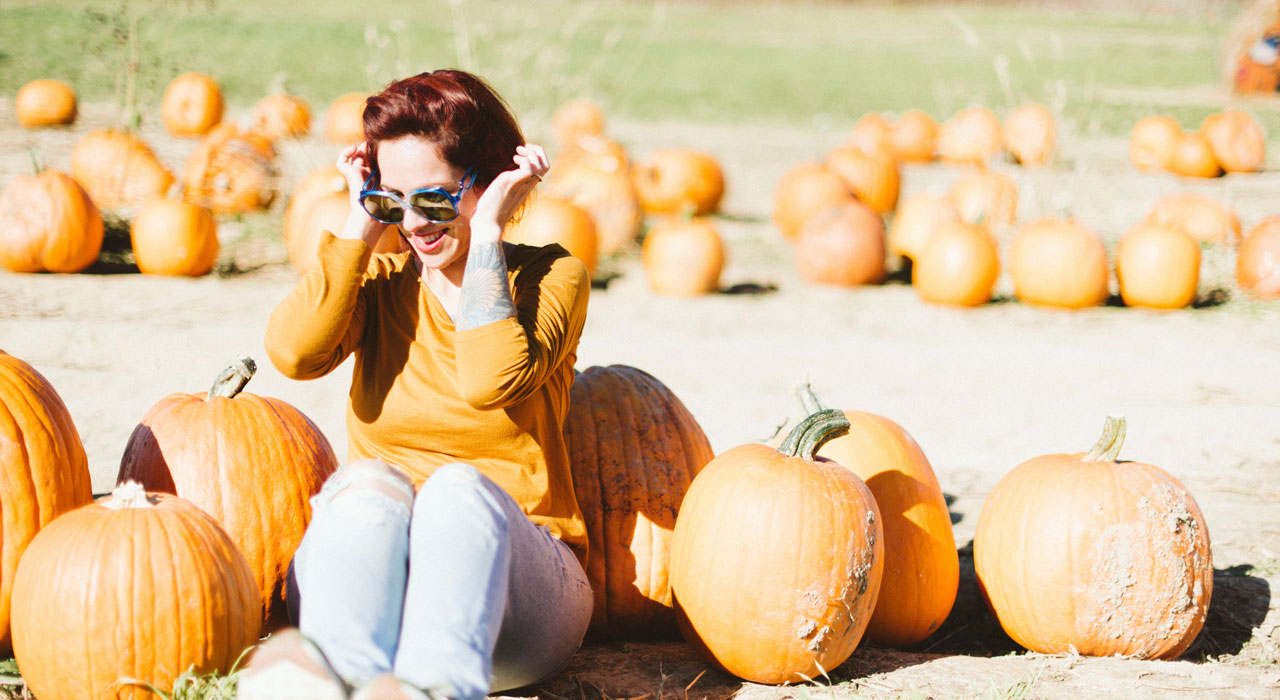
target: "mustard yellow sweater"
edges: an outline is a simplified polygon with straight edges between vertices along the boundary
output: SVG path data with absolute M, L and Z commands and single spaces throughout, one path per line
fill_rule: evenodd
M 286 376 L 303 380 L 324 376 L 354 353 L 355 361 L 347 413 L 350 461 L 373 457 L 402 469 L 419 486 L 438 466 L 455 461 L 473 465 L 511 495 L 529 517 L 570 546 L 585 565 L 587 547 L 586 530 L 574 494 L 562 428 L 567 412 L 578 342 L 586 318 L 590 280 L 583 264 L 559 247 L 507 246 L 507 265 L 517 317 L 459 332 L 434 294 L 422 285 L 407 253 L 374 256 L 363 241 L 339 239 L 326 232 L 319 248 L 319 266 L 303 277 L 271 315 L 264 341 L 272 363 Z

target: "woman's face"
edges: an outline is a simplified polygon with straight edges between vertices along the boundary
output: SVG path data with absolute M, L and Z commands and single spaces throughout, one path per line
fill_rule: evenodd
M 380 142 L 376 153 L 380 188 L 403 196 L 415 190 L 432 187 L 441 187 L 455 196 L 458 192 L 466 169 L 455 167 L 444 160 L 435 144 L 416 135 Z M 442 223 L 428 221 L 412 209 L 406 210 L 403 221 L 399 225 L 412 252 L 426 269 L 434 269 L 443 272 L 460 272 L 464 268 L 470 240 L 469 222 L 479 196 L 476 187 L 467 190 L 458 204 L 459 215 L 451 221 Z

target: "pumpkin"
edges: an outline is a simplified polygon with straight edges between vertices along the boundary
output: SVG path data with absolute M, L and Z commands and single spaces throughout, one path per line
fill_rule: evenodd
M 843 179 L 821 163 L 805 162 L 791 167 L 781 177 L 774 190 L 772 220 L 785 239 L 794 240 L 807 219 L 825 209 L 857 200 Z
M 198 675 L 229 672 L 243 651 L 259 639 L 261 612 L 248 564 L 229 537 L 210 516 L 186 500 L 162 494 L 146 494 L 137 483 L 118 486 L 109 497 L 64 514 L 39 532 L 22 558 L 14 585 L 14 651 L 29 692 L 50 700 L 77 698 L 148 699 L 156 697 L 144 684 L 170 689 L 179 675 L 189 670 Z
M 871 208 L 859 202 L 851 202 L 822 212 L 810 218 L 802 229 L 795 243 L 795 262 L 799 278 L 807 283 L 846 286 L 873 284 L 882 281 L 885 275 L 885 231 L 882 218 Z
M 921 299 L 932 303 L 960 306 L 977 306 L 989 301 L 999 274 L 999 262 L 996 244 L 990 233 L 984 226 L 956 221 L 943 223 L 930 236 L 912 265 L 912 283 Z
M 603 136 L 605 121 L 603 110 L 592 100 L 585 97 L 566 101 L 552 114 L 551 121 L 552 135 L 562 148 L 577 141 L 579 137 L 586 136 L 599 138 Z
M 1172 159 L 1174 148 L 1183 133 L 1182 127 L 1174 117 L 1166 115 L 1155 115 L 1139 119 L 1131 130 L 1129 144 L 1129 158 L 1137 169 L 1147 172 L 1155 172 L 1168 169 Z
M 946 620 L 955 601 L 959 582 L 959 561 L 947 502 L 926 455 L 910 434 L 893 420 L 870 413 L 846 410 L 842 413 L 850 424 L 848 432 L 823 443 L 816 454 L 852 471 L 868 486 L 881 513 L 886 557 L 879 596 L 865 634 L 873 642 L 893 647 L 908 647 L 926 638 Z M 824 409 L 808 384 L 794 386 L 799 417 Z
M 891 147 L 892 126 L 884 116 L 877 112 L 869 112 L 860 117 L 851 130 L 847 141 L 847 145 L 858 147 L 867 152 L 874 152 Z
M 311 112 L 309 103 L 303 97 L 281 93 L 275 93 L 264 97 L 257 102 L 252 110 L 250 130 L 263 136 L 272 141 L 304 136 L 310 132 Z
M 85 134 L 72 149 L 70 173 L 85 189 L 98 207 L 103 210 L 132 209 L 152 199 L 164 197 L 175 181 L 174 177 L 157 158 L 152 150 L 141 138 L 130 132 L 111 129 L 98 129 Z
M 216 214 L 242 213 L 266 208 L 274 198 L 276 173 L 274 165 L 275 150 L 270 141 L 260 134 L 243 131 L 233 123 L 229 122 L 220 125 L 208 133 L 188 156 L 182 172 L 183 199 L 208 208 Z
M 1016 297 L 1030 305 L 1076 309 L 1104 304 L 1109 295 L 1109 266 L 1105 247 L 1101 239 L 1094 231 L 1073 220 L 1045 217 L 1025 224 L 1018 229 L 1012 240 L 1007 261 Z
M 364 142 L 363 113 L 369 95 L 365 93 L 349 93 L 336 98 L 330 105 L 326 112 L 324 126 L 324 135 L 329 142 L 345 146 Z
M 648 286 L 654 293 L 665 296 L 690 297 L 714 292 L 719 289 L 719 279 L 725 263 L 725 251 L 719 232 L 709 219 L 699 217 L 683 221 L 666 221 L 651 228 L 642 243 L 642 263 Z
M 1161 309 L 1177 309 L 1190 305 L 1196 299 L 1201 257 L 1200 246 L 1192 236 L 1180 229 L 1156 223 L 1143 223 L 1126 233 L 1116 247 L 1115 258 L 1116 274 L 1122 299 L 1127 306 Z
M 219 251 L 216 220 L 207 208 L 176 199 L 158 199 L 143 206 L 130 224 L 130 236 L 136 264 L 142 273 L 147 274 L 201 277 L 211 271 Z
M 1018 162 L 1025 166 L 1042 167 L 1049 165 L 1053 159 L 1056 142 L 1056 127 L 1054 115 L 1046 106 L 1036 103 L 1027 103 L 1015 109 L 1007 115 L 1003 125 L 1003 142 L 1006 148 Z
M 1023 647 L 1040 653 L 1173 659 L 1189 647 L 1205 621 L 1212 591 L 1213 575 L 1208 528 L 1194 498 L 1177 480 L 1159 467 L 1138 462 L 1117 462 L 1126 425 L 1122 417 L 1108 417 L 1101 440 L 1087 453 L 1041 455 L 1018 465 L 995 485 L 981 507 L 973 544 L 974 565 L 981 589 L 1005 632 Z
M 189 71 L 174 78 L 167 87 L 163 95 L 161 107 L 161 120 L 165 128 L 171 135 L 179 137 L 197 137 L 205 134 L 222 121 L 224 106 L 224 99 L 218 82 L 210 76 Z
M 1241 235 L 1241 223 L 1235 211 L 1215 199 L 1193 191 L 1184 191 L 1164 195 L 1155 202 L 1144 221 L 1178 228 L 1185 231 L 1199 242 L 1220 245 L 1234 245 Z
M 914 260 L 927 241 L 933 230 L 943 222 L 959 220 L 959 215 L 947 198 L 923 192 L 917 192 L 909 196 L 900 204 L 888 230 L 887 246 L 890 258 L 905 258 Z
M 997 156 L 1001 150 L 1003 138 L 1003 127 L 998 117 L 986 107 L 975 106 L 958 111 L 940 126 L 937 142 L 937 148 L 940 158 L 946 162 L 958 164 L 966 163 L 985 164 Z
M 1225 172 L 1255 172 L 1261 169 L 1265 161 L 1265 137 L 1260 126 L 1252 116 L 1245 112 L 1237 110 L 1230 110 L 1209 115 L 1202 123 L 1200 131 L 1208 140 L 1215 157 Z
M 317 493 L 325 479 L 337 468 L 337 459 L 328 440 L 314 423 L 293 406 L 281 400 L 242 391 L 257 367 L 250 358 L 240 358 L 219 375 L 208 394 L 173 393 L 154 403 L 130 435 L 121 459 L 116 483 L 135 480 L 151 491 L 177 494 L 210 514 L 245 556 L 254 598 L 253 610 L 272 626 L 286 621 L 284 600 L 287 570 L 310 519 L 310 497 Z
M 881 589 L 885 550 L 881 513 L 868 487 L 850 469 L 815 455 L 822 443 L 847 429 L 850 422 L 837 410 L 817 412 L 798 424 L 779 449 L 756 443 L 740 445 L 720 454 L 699 472 L 685 495 L 674 529 L 670 565 L 671 586 L 680 631 L 693 647 L 715 665 L 740 678 L 759 683 L 791 683 L 815 678 L 844 663 L 861 640 Z
M 331 193 L 311 201 L 310 206 L 301 212 L 301 217 L 291 238 L 286 240 L 286 249 L 290 262 L 297 271 L 304 275 L 319 266 L 318 250 L 322 236 L 326 231 L 336 235 L 341 232 L 351 212 L 350 196 L 345 192 Z M 397 225 L 386 225 L 372 251 L 376 254 L 390 254 L 408 250 Z
M 1280 216 L 1272 216 L 1264 219 L 1252 228 L 1240 243 L 1237 253 L 1236 278 L 1239 287 L 1260 299 L 1271 299 L 1280 298 Z
M 635 186 L 628 171 L 626 159 L 584 156 L 562 160 L 549 173 L 544 184 L 548 195 L 566 200 L 586 210 L 592 217 L 598 235 L 598 254 L 610 255 L 618 252 L 635 242 L 640 232 L 643 216 Z M 605 144 L 602 139 L 583 136 L 575 143 Z
M 856 146 L 841 146 L 829 151 L 824 160 L 825 165 L 844 180 L 847 187 L 861 201 L 878 213 L 885 214 L 894 210 L 899 199 L 900 177 L 898 166 L 891 152 L 886 148 L 868 152 Z
M 566 200 L 544 195 L 539 196 L 528 203 L 523 215 L 509 223 L 503 239 L 511 243 L 539 246 L 558 244 L 583 263 L 590 275 L 595 275 L 598 253 L 597 233 L 594 221 L 586 210 Z
M 62 81 L 50 79 L 39 79 L 27 83 L 20 88 L 15 98 L 14 107 L 17 119 L 20 125 L 27 128 L 72 124 L 76 119 L 78 112 L 77 96 L 71 86 Z
M 1215 155 L 1211 144 L 1205 135 L 1199 132 L 1191 131 L 1182 133 L 1174 144 L 1168 167 L 1171 172 L 1187 177 L 1213 178 L 1222 175 L 1222 169 Z
M 57 391 L 41 373 L 21 359 L 0 350 L 0 479 L 5 485 L 0 491 L 0 512 L 4 516 L 0 524 L 0 656 L 8 656 L 13 650 L 10 622 L 14 575 L 25 550 L 38 531 L 60 515 L 92 501 L 91 479 L 85 450 L 73 420 Z
M 724 193 L 725 184 L 722 168 L 714 156 L 704 152 L 682 148 L 661 148 L 653 151 L 632 169 L 636 189 L 643 212 L 657 214 L 678 214 L 690 209 L 693 215 L 704 215 L 717 211 Z
M 623 365 L 593 366 L 575 375 L 564 430 L 576 500 L 586 525 L 591 554 L 586 565 L 595 605 L 587 635 L 595 639 L 636 639 L 678 636 L 669 583 L 670 542 L 680 504 L 693 477 L 715 456 L 706 435 L 679 398 L 658 380 L 640 369 Z
M 60 171 L 47 169 L 35 176 L 17 175 L 0 192 L 0 266 L 13 272 L 37 272 L 44 271 L 70 273 L 82 271 L 92 265 L 100 253 L 104 237 L 104 224 L 100 211 L 83 187 L 74 178 Z
M 932 116 L 918 109 L 911 109 L 904 112 L 892 123 L 888 141 L 891 151 L 898 160 L 912 162 L 929 162 L 935 158 L 937 141 L 938 125 Z
M 1018 200 L 1017 184 L 1012 177 L 1001 172 L 976 167 L 960 175 L 952 184 L 948 192 L 948 197 L 960 218 L 964 221 L 983 224 L 998 232 L 1011 225 L 1016 217 Z

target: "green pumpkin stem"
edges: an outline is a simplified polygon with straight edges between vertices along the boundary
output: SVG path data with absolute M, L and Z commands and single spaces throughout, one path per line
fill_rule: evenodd
M 820 402 L 813 391 L 808 381 L 798 384 L 793 387 L 793 392 L 797 399 L 800 409 L 804 412 L 799 415 L 800 419 L 821 411 L 825 408 Z
M 839 409 L 824 409 L 810 415 L 802 421 L 789 433 L 778 451 L 788 456 L 801 458 L 812 461 L 817 451 L 825 442 L 847 432 L 851 424 Z
M 257 370 L 255 360 L 247 356 L 241 356 L 225 369 L 220 372 L 208 394 L 208 398 L 219 397 L 233 398 L 242 391 Z
M 1126 431 L 1126 421 L 1123 416 L 1113 415 L 1107 417 L 1105 421 L 1102 435 L 1097 442 L 1085 456 L 1082 461 L 1089 462 L 1115 462 L 1118 458 L 1124 439 Z
M 43 161 L 40 153 L 34 145 L 29 145 L 27 149 L 30 162 L 33 171 L 33 175 L 38 175 L 44 171 Z

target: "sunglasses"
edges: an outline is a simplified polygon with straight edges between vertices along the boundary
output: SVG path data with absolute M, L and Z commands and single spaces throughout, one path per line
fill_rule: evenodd
M 421 217 L 433 223 L 441 223 L 451 221 L 459 215 L 458 204 L 466 190 L 474 184 L 478 173 L 474 168 L 468 168 L 459 183 L 459 192 L 455 195 L 440 187 L 431 187 L 412 191 L 402 197 L 394 193 L 377 189 L 370 189 L 370 185 L 378 178 L 377 171 L 372 172 L 364 184 L 359 197 L 361 204 L 370 217 L 382 223 L 397 224 L 403 221 L 406 209 L 411 208 Z

